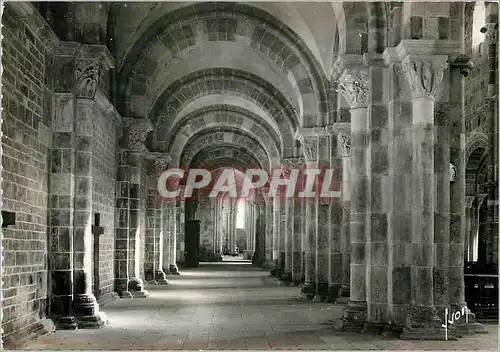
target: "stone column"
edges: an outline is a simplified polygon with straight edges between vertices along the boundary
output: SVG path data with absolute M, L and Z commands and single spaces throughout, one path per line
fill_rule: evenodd
M 286 205 L 287 199 L 282 195 L 274 197 L 279 200 L 278 201 L 279 206 L 277 207 L 278 221 L 278 278 L 285 283 L 286 265 L 286 239 L 287 231 L 286 224 L 287 226 L 286 209 Z
M 230 198 L 229 199 L 229 227 L 228 231 L 229 237 L 229 247 L 230 253 L 231 255 L 238 254 L 237 251 L 237 241 L 236 222 L 237 210 L 236 208 L 237 204 L 234 199 Z
M 440 87 L 448 58 L 446 55 L 438 56 L 418 56 L 402 51 L 403 69 L 411 89 L 412 97 L 412 157 L 413 161 L 412 182 L 412 203 L 411 268 L 410 275 L 411 289 L 410 302 L 408 306 L 407 320 L 402 337 L 406 339 L 423 338 L 443 339 L 444 335 L 440 320 L 436 313 L 436 309 L 434 305 L 433 278 L 434 254 L 434 219 L 436 190 L 435 169 L 435 146 L 436 128 L 434 122 L 434 98 Z M 409 49 L 401 45 L 402 49 Z
M 120 221 L 120 226 L 117 230 L 116 242 L 117 254 L 117 264 L 119 267 L 117 271 L 117 279 L 119 283 L 117 290 L 122 298 L 141 298 L 146 297 L 150 294 L 144 290 L 143 283 L 141 276 L 141 241 L 144 241 L 144 230 L 141 219 L 144 215 L 144 209 L 142 209 L 141 188 L 145 186 L 143 177 L 145 156 L 149 153 L 144 144 L 148 133 L 153 129 L 152 125 L 150 121 L 131 118 L 124 119 L 127 130 L 124 148 L 121 159 L 122 167 L 128 174 L 126 178 L 128 182 L 123 185 L 125 193 L 124 199 L 127 205 L 124 209 L 120 209 L 120 218 L 123 216 L 125 221 Z M 125 288 L 125 278 L 127 279 Z M 126 227 L 121 227 L 126 224 Z
M 466 306 L 465 297 L 464 262 L 465 243 L 469 237 L 467 231 L 467 215 L 466 200 L 465 157 L 465 117 L 463 104 L 464 98 L 464 77 L 467 77 L 472 68 L 472 64 L 467 56 L 462 55 L 451 62 L 449 73 L 450 77 L 449 107 L 447 110 L 450 121 L 448 130 L 450 142 L 449 178 L 450 192 L 448 196 L 450 205 L 449 242 L 449 261 L 447 270 L 448 284 L 448 290 L 447 304 L 453 312 L 461 310 Z M 475 315 L 469 309 L 466 317 L 461 317 L 457 324 L 453 325 L 450 329 L 457 331 L 459 336 L 465 333 L 476 333 L 485 331 L 483 326 L 475 322 Z M 436 258 L 439 258 L 440 253 L 436 253 Z M 444 313 L 441 306 L 440 314 Z
M 175 267 L 171 267 L 170 273 L 173 275 L 180 275 L 178 268 L 177 263 L 184 263 L 185 259 L 184 257 L 185 251 L 185 196 L 184 198 L 185 185 L 179 185 L 179 189 L 180 193 L 176 203 L 177 210 L 176 223 L 176 228 L 177 232 L 176 237 L 176 260 Z
M 341 294 L 342 281 L 345 280 L 344 285 L 349 288 L 349 275 L 348 264 L 343 257 L 343 252 L 347 252 L 345 256 L 349 256 L 349 247 L 345 237 L 346 233 L 342 231 L 342 227 L 344 202 L 341 195 L 340 199 L 334 198 L 329 201 L 329 222 L 330 220 L 329 233 L 329 290 L 327 302 L 332 303 L 337 301 Z M 329 137 L 328 141 L 330 153 L 330 158 L 329 163 L 332 174 L 332 178 L 330 190 L 343 191 L 344 160 L 350 152 L 350 125 L 347 123 L 338 122 L 326 127 L 325 130 Z
M 488 82 L 488 95 L 487 99 L 488 109 L 489 153 L 488 151 L 489 163 L 488 177 L 487 222 L 484 235 L 487 242 L 487 246 L 485 255 L 488 264 L 498 264 L 499 201 L 499 190 L 498 186 L 499 176 L 499 155 L 498 157 L 499 144 L 498 89 L 498 61 L 499 57 L 498 50 L 498 4 L 493 2 L 487 2 L 486 9 L 485 42 L 488 46 L 489 77 Z
M 369 89 L 367 144 L 366 155 L 367 193 L 366 235 L 367 239 L 366 252 L 366 280 L 367 324 L 364 328 L 379 331 L 384 329 L 390 315 L 389 293 L 392 287 L 390 276 L 392 272 L 392 263 L 390 259 L 390 249 L 392 245 L 392 235 L 388 225 L 390 220 L 389 209 L 390 192 L 391 188 L 387 186 L 390 180 L 389 159 L 389 124 L 387 99 L 389 90 L 381 82 L 388 81 L 390 71 L 387 67 L 381 54 L 373 53 L 364 57 L 369 66 L 367 81 Z
M 272 258 L 273 262 L 273 267 L 271 273 L 274 277 L 275 276 L 280 279 L 282 272 L 279 270 L 283 268 L 280 265 L 280 235 L 281 215 L 280 210 L 281 206 L 279 196 L 275 196 L 271 198 L 273 203 L 272 224 L 272 228 L 273 234 L 272 238 L 273 248 L 272 252 L 273 252 Z
M 474 196 L 465 196 L 465 229 L 464 252 L 464 262 L 468 262 L 472 261 L 472 255 L 473 233 L 474 226 L 473 223 L 473 205 L 475 198 Z
M 162 262 L 163 266 L 163 270 L 167 275 L 170 274 L 170 266 L 172 262 L 172 252 L 171 250 L 175 235 L 176 221 L 175 212 L 176 204 L 169 200 L 163 201 L 162 212 L 162 218 L 161 225 L 162 223 L 163 241 L 162 255 L 163 257 Z
M 254 254 L 252 258 L 252 264 L 260 266 L 264 266 L 265 262 L 266 238 L 265 209 L 265 204 L 261 199 L 256 206 L 256 221 L 255 250 Z
M 292 284 L 296 286 L 300 285 L 303 281 L 302 272 L 303 254 L 302 241 L 304 236 L 303 225 L 304 221 L 303 212 L 304 204 L 303 199 L 297 196 L 297 192 L 295 192 L 295 196 L 293 200 L 293 225 L 292 244 L 291 249 L 292 253 L 291 258 L 292 263 L 291 266 L 291 276 Z M 303 169 L 304 165 L 304 160 L 300 157 L 295 163 L 296 167 Z M 303 183 L 300 178 L 296 186 L 301 188 Z
M 284 247 L 285 251 L 284 256 L 284 269 L 282 278 L 285 283 L 290 284 L 293 282 L 293 266 L 294 242 L 296 238 L 295 231 L 295 222 L 294 218 L 295 212 L 295 196 L 290 198 L 289 198 L 284 194 L 280 197 L 283 204 L 284 221 L 282 223 L 282 228 L 283 236 L 281 236 L 284 240 Z M 290 158 L 282 160 L 282 174 L 284 178 L 289 178 L 293 169 L 297 168 L 298 166 L 302 164 L 300 158 Z M 295 242 L 295 246 L 297 250 L 297 245 Z
M 145 247 L 145 277 L 149 284 L 168 284 L 166 278 L 166 274 L 163 270 L 163 263 L 162 248 L 164 235 L 162 230 L 162 207 L 163 201 L 158 191 L 158 178 L 162 172 L 167 170 L 170 160 L 169 156 L 158 153 L 151 153 L 146 156 L 150 161 L 150 172 L 148 176 L 148 209 L 147 213 L 148 225 L 148 230 L 146 230 Z
M 339 249 L 340 251 L 342 272 L 340 294 L 341 297 L 349 297 L 350 287 L 350 238 L 349 234 L 350 224 L 350 202 L 349 181 L 350 167 L 351 145 L 351 125 L 347 122 L 337 122 L 327 128 L 327 133 L 336 136 L 337 145 L 332 145 L 333 149 L 340 150 L 341 160 L 336 160 L 339 165 L 331 166 L 342 169 L 338 181 L 341 182 L 341 202 L 339 211 L 341 211 Z M 337 177 L 333 179 L 337 182 Z
M 366 259 L 369 254 L 367 250 L 367 234 L 370 228 L 366 228 L 369 208 L 369 202 L 367 170 L 366 144 L 368 129 L 368 70 L 359 56 L 354 56 L 346 59 L 339 57 L 336 67 L 336 72 L 339 77 L 339 90 L 350 106 L 351 120 L 351 155 L 350 194 L 351 198 L 350 223 L 350 242 L 351 246 L 350 267 L 350 298 L 348 306 L 344 312 L 344 330 L 360 330 L 365 323 L 367 310 L 366 299 Z
M 323 275 L 328 269 L 328 262 L 321 261 L 321 270 L 318 270 L 317 261 L 318 249 L 318 201 L 316 196 L 312 197 L 303 198 L 305 207 L 304 211 L 305 223 L 304 241 L 305 261 L 304 266 L 305 281 L 301 289 L 301 299 L 314 299 L 317 293 L 318 278 L 325 280 L 319 284 L 327 284 L 327 275 Z M 296 131 L 295 137 L 300 143 L 304 158 L 306 168 L 305 172 L 309 173 L 306 177 L 315 178 L 313 171 L 318 169 L 318 145 L 319 141 L 318 134 L 326 135 L 324 129 L 318 128 L 304 128 Z M 305 190 L 311 192 L 318 192 L 314 188 L 307 190 L 308 181 L 305 179 Z M 320 244 L 322 249 L 324 244 L 323 237 L 324 233 L 322 231 Z
M 266 248 L 265 259 L 265 265 L 267 269 L 272 268 L 273 264 L 273 245 L 274 247 L 273 240 L 273 203 L 272 198 L 268 197 L 268 192 L 263 194 L 265 205 L 265 238 L 266 236 L 265 244 Z

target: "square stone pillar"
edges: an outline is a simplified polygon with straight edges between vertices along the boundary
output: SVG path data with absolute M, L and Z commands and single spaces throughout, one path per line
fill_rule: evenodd
M 92 145 L 94 133 L 94 118 L 99 107 L 97 100 L 101 94 L 98 90 L 99 75 L 115 66 L 111 55 L 105 46 L 83 45 L 76 43 L 61 43 L 54 54 L 56 62 L 64 64 L 65 70 L 57 71 L 56 77 L 64 77 L 64 79 L 56 79 L 54 99 L 55 105 L 55 116 L 53 130 L 53 141 L 50 189 L 51 208 L 49 217 L 51 252 L 51 279 L 54 284 L 51 307 L 57 329 L 99 328 L 107 324 L 107 319 L 104 313 L 100 312 L 96 298 L 92 292 L 92 258 L 93 254 L 92 237 L 93 204 L 92 193 Z M 68 66 L 74 75 L 68 76 Z M 62 67 L 56 66 L 56 71 Z
M 127 118 L 124 120 L 126 132 L 122 141 L 122 148 L 119 163 L 119 176 L 120 196 L 117 211 L 119 215 L 118 224 L 116 231 L 116 263 L 117 267 L 116 274 L 116 290 L 122 298 L 141 298 L 149 296 L 148 292 L 144 290 L 142 276 L 144 272 L 143 264 L 145 228 L 145 209 L 146 173 L 145 156 L 150 153 L 144 145 L 148 133 L 154 129 L 150 120 Z
M 335 65 L 335 73 L 339 78 L 339 91 L 347 101 L 350 107 L 351 119 L 351 152 L 350 197 L 351 201 L 350 216 L 350 241 L 351 245 L 350 268 L 350 298 L 348 306 L 344 313 L 344 330 L 358 330 L 363 327 L 366 319 L 366 286 L 367 278 L 366 265 L 369 258 L 369 251 L 367 247 L 370 220 L 368 221 L 370 195 L 369 194 L 368 181 L 367 143 L 369 127 L 368 109 L 369 89 L 368 81 L 369 73 L 365 63 L 359 55 L 346 55 L 339 57 Z

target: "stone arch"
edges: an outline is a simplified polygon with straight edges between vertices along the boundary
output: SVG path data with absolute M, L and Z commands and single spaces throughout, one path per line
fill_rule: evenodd
M 281 155 L 280 151 L 277 146 L 270 141 L 270 138 L 267 134 L 263 135 L 259 135 L 257 131 L 239 126 L 231 125 L 223 121 L 219 122 L 213 122 L 206 125 L 200 125 L 194 128 L 191 126 L 187 126 L 175 137 L 168 154 L 176 156 L 181 154 L 185 145 L 188 144 L 192 137 L 196 135 L 201 135 L 213 130 L 226 130 L 241 131 L 250 137 L 259 142 L 268 155 L 278 156 Z
M 227 129 L 221 130 L 204 131 L 191 137 L 190 141 L 186 144 L 184 149 L 180 155 L 172 155 L 172 164 L 184 167 L 190 165 L 194 156 L 208 146 L 216 146 L 220 147 L 237 146 L 261 161 L 261 163 L 265 170 L 269 170 L 271 163 L 277 163 L 279 160 L 279 155 L 268 155 L 266 151 L 259 141 L 246 134 L 239 130 L 232 130 L 228 128 Z
M 487 158 L 489 147 L 487 138 L 485 134 L 476 132 L 469 137 L 466 144 L 465 154 L 466 168 L 466 194 L 472 196 L 477 193 L 477 179 L 478 173 L 481 167 L 484 163 Z
M 171 135 L 171 131 L 181 119 L 183 109 L 189 104 L 211 94 L 216 94 L 243 99 L 259 107 L 270 120 L 274 118 L 274 122 L 269 121 L 274 130 L 280 134 L 284 153 L 291 153 L 295 142 L 293 136 L 298 125 L 297 116 L 293 108 L 289 105 L 281 94 L 266 82 L 258 77 L 242 72 L 235 72 L 223 69 L 216 69 L 194 73 L 177 82 L 166 90 L 162 95 L 151 114 L 152 120 L 156 127 L 155 138 L 158 142 L 165 141 L 166 136 Z
M 162 48 L 166 49 L 158 52 L 178 52 L 196 44 L 195 33 L 199 33 L 205 25 L 207 38 L 212 40 L 231 41 L 241 38 L 244 45 L 250 45 L 263 53 L 274 62 L 275 67 L 289 76 L 294 76 L 303 102 L 312 100 L 316 102 L 314 107 L 304 109 L 300 117 L 302 123 L 315 124 L 320 117 L 327 111 L 326 86 L 327 79 L 321 70 L 321 66 L 302 39 L 283 23 L 265 11 L 251 6 L 233 3 L 225 2 L 221 3 L 199 3 L 181 8 L 164 15 L 148 28 L 134 44 L 126 56 L 120 71 L 118 81 L 118 89 L 119 101 L 132 93 L 137 84 L 144 86 L 148 82 L 135 82 L 136 77 L 151 77 L 151 73 L 156 71 L 159 62 L 152 49 L 161 39 L 165 42 Z M 202 18 L 205 22 L 193 28 L 190 21 L 198 21 Z M 126 105 L 119 107 L 122 112 L 129 116 L 129 110 Z M 246 23 L 253 24 L 253 27 L 248 27 Z
M 275 153 L 282 155 L 281 141 L 278 135 L 272 133 L 273 130 L 258 116 L 249 111 L 233 109 L 230 105 L 224 111 L 225 105 L 216 105 L 211 107 L 195 111 L 176 125 L 175 129 L 165 138 L 171 142 L 168 147 L 168 154 L 174 154 L 181 151 L 184 144 L 189 140 L 192 135 L 202 131 L 220 127 L 238 128 L 244 131 L 248 134 L 261 141 L 266 148 L 275 150 Z

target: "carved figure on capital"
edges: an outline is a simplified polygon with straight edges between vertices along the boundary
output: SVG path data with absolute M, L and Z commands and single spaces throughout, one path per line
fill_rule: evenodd
M 75 77 L 76 81 L 75 88 L 75 94 L 77 98 L 88 99 L 94 99 L 98 87 L 99 73 L 99 59 L 76 59 Z
M 434 99 L 438 93 L 444 75 L 444 71 L 447 67 L 446 61 L 442 60 L 441 61 L 428 59 L 409 59 L 409 58 L 403 62 L 402 67 L 413 94 L 414 98 L 428 97 Z
M 369 94 L 368 81 L 369 76 L 368 74 L 368 70 L 364 68 L 358 69 L 346 69 L 342 75 L 339 81 L 339 91 L 344 97 L 347 101 L 351 109 L 367 107 L 368 103 L 368 98 Z
M 153 126 L 150 120 L 146 119 L 135 119 L 131 118 L 126 120 L 125 123 L 128 128 L 128 147 L 130 151 L 141 152 L 148 151 L 144 143 L 146 141 L 147 135 L 149 132 L 153 131 Z
M 296 139 L 300 142 L 305 161 L 316 161 L 317 157 L 317 139 L 314 137 L 305 137 L 297 134 Z
M 475 199 L 475 197 L 473 196 L 466 196 L 465 199 L 465 204 L 466 208 L 472 208 L 473 203 Z
M 339 132 L 339 138 L 340 146 L 342 153 L 344 157 L 347 157 L 351 155 L 351 134 L 347 132 Z

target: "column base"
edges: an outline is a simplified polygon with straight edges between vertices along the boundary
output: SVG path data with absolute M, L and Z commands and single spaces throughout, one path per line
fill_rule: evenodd
M 142 291 L 131 291 L 133 298 L 146 298 L 150 296 L 150 294 L 149 292 L 145 290 L 140 290 Z
M 157 285 L 168 285 L 169 283 L 167 279 L 166 280 L 166 275 L 164 271 L 160 270 L 157 270 L 155 273 L 155 281 Z
M 300 300 L 313 300 L 315 296 L 316 292 L 316 284 L 311 282 L 307 282 L 309 283 L 304 283 L 301 288 L 301 292 L 300 294 L 297 298 Z
M 151 280 L 146 282 L 148 283 L 146 284 L 151 285 L 158 285 L 158 282 L 155 280 Z
M 177 264 L 171 264 L 169 267 L 170 274 L 173 275 L 180 275 L 180 274 Z
M 367 307 L 366 302 L 359 302 L 349 301 L 348 306 L 344 309 L 343 316 L 343 321 L 342 330 L 348 332 L 361 332 L 365 324 L 367 315 Z
M 105 314 L 99 311 L 99 306 L 96 299 L 94 295 L 90 293 L 84 294 L 74 294 L 73 307 L 74 317 L 79 328 L 86 329 L 94 329 L 101 328 L 108 324 L 108 320 Z
M 316 294 L 313 299 L 313 302 L 325 302 L 329 295 L 329 287 L 328 283 L 318 283 L 317 286 L 316 290 Z
M 340 285 L 329 285 L 328 290 L 328 294 L 325 300 L 325 303 L 336 303 L 338 299 L 340 296 Z
M 129 281 L 129 291 L 133 297 L 134 298 L 145 298 L 149 296 L 150 295 L 144 288 L 143 284 L 142 279 L 138 278 L 134 278 Z
M 122 299 L 132 299 L 133 297 L 130 291 L 124 291 L 118 296 Z
M 65 316 L 61 317 L 55 317 L 53 320 L 56 330 L 74 330 L 78 329 L 78 325 L 74 316 Z
M 485 330 L 483 325 L 476 322 L 476 318 L 474 313 L 467 308 L 467 312 L 466 316 L 462 316 L 456 323 L 447 325 L 449 329 L 456 337 L 462 337 L 466 335 L 481 334 L 488 334 L 488 331 Z M 461 311 L 458 307 L 455 311 Z
M 407 340 L 457 340 L 456 336 L 453 335 L 448 328 L 447 335 L 445 329 L 442 325 L 441 321 L 437 315 L 435 307 L 431 306 L 426 306 L 408 305 L 407 312 L 406 325 L 403 329 L 400 339 Z
M 103 327 L 108 324 L 109 324 L 109 321 L 104 312 L 97 312 L 97 313 L 93 315 L 83 316 L 76 316 L 76 320 L 78 325 L 78 328 L 83 329 L 98 329 Z

